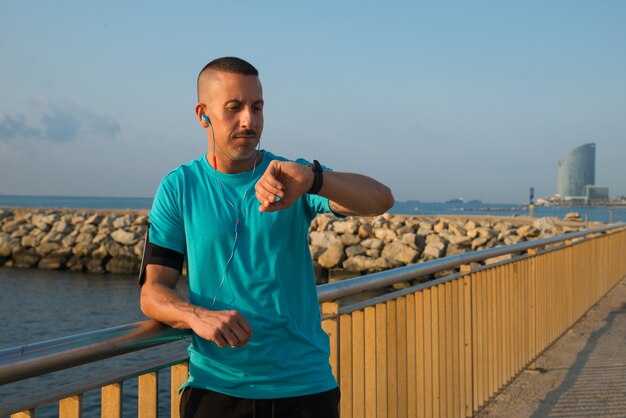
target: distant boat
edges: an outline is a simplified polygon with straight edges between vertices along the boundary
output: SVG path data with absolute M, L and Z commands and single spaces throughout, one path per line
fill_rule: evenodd
M 445 203 L 448 204 L 463 204 L 465 203 L 463 198 L 454 198 L 456 199 L 451 199 L 446 201 Z
M 471 200 L 466 203 L 468 204 L 482 204 L 482 201 L 477 199 L 473 199 L 475 200 Z

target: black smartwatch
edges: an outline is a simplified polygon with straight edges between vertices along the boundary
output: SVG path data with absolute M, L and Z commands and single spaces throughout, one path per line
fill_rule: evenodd
M 314 163 L 309 165 L 313 171 L 314 175 L 314 181 L 311 189 L 306 193 L 311 194 L 318 194 L 323 184 L 323 170 L 320 164 L 316 159 L 312 162 Z

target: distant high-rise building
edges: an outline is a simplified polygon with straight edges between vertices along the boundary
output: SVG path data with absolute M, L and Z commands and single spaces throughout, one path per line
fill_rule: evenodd
M 586 191 L 585 186 L 591 186 L 595 185 L 595 159 L 596 143 L 589 143 L 580 146 L 569 152 L 559 163 L 557 181 L 557 192 L 562 199 L 571 200 L 587 200 Z

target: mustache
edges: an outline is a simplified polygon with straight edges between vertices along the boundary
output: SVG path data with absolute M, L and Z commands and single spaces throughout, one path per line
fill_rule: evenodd
M 252 129 L 240 129 L 242 130 L 238 130 L 233 133 L 233 137 L 242 136 L 249 136 L 253 135 L 258 138 L 258 134 L 256 130 Z

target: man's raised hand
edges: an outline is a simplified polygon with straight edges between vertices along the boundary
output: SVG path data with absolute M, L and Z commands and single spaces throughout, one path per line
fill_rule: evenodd
M 288 208 L 299 198 L 311 188 L 314 180 L 314 174 L 311 168 L 295 162 L 285 161 L 273 160 L 255 186 L 256 196 L 260 203 L 259 210 L 262 212 L 272 212 Z

